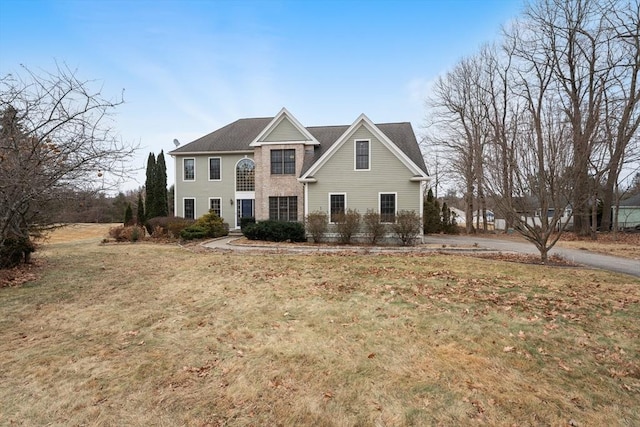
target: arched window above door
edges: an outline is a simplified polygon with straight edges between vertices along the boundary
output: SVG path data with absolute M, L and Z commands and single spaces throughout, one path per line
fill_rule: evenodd
M 255 164 L 253 160 L 246 158 L 239 161 L 236 166 L 236 191 L 255 191 Z

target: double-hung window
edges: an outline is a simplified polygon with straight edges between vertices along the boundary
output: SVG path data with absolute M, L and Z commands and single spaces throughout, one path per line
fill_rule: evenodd
M 346 206 L 346 194 L 330 194 L 329 198 L 330 210 L 330 222 L 335 224 L 339 220 L 341 215 L 345 214 Z
M 284 175 L 295 174 L 295 149 L 272 149 L 270 153 L 271 153 L 271 174 L 276 175 Z
M 214 211 L 218 216 L 218 217 L 222 217 L 222 207 L 221 198 L 217 197 L 215 198 L 210 198 L 209 201 L 210 204 L 209 209 Z
M 297 196 L 292 196 L 290 197 L 269 197 L 269 219 L 276 221 L 284 221 L 293 222 L 297 221 Z
M 381 193 L 379 197 L 380 199 L 380 219 L 382 223 L 395 223 L 396 211 L 396 193 Z
M 195 199 L 193 198 L 185 198 L 183 199 L 184 207 L 184 218 L 187 219 L 195 219 Z
M 212 181 L 217 181 L 221 180 L 221 158 L 217 157 L 211 157 L 213 158 L 209 158 L 209 180 Z
M 355 170 L 370 170 L 370 140 L 355 140 Z
M 186 181 L 194 181 L 195 179 L 195 159 L 191 158 L 187 158 L 183 159 L 183 180 Z

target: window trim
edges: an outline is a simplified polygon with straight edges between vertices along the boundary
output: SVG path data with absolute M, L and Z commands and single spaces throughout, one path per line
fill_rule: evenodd
M 278 149 L 269 149 L 270 163 L 270 171 L 271 175 L 296 175 L 296 150 L 288 148 L 282 148 Z M 281 164 L 280 162 L 282 172 L 278 173 L 274 172 L 274 168 L 273 155 L 274 152 L 281 152 Z M 287 173 L 285 165 L 288 163 L 285 161 L 286 157 L 286 152 L 290 151 L 293 152 L 293 172 Z
M 337 223 L 332 221 L 331 202 L 331 197 L 334 196 L 343 196 L 344 198 L 344 212 L 345 214 L 348 208 L 347 199 L 347 193 L 345 192 L 335 192 L 333 193 L 328 193 L 328 208 L 329 224 L 335 224 Z
M 183 218 L 188 219 L 194 219 L 194 221 L 197 217 L 196 210 L 196 198 L 194 197 L 183 197 L 182 199 L 183 201 L 182 206 L 183 214 Z M 185 204 L 187 200 L 193 200 L 193 218 L 187 218 L 186 215 L 186 206 Z
M 196 181 L 196 161 L 195 157 L 186 157 L 188 158 L 183 158 L 182 166 L 182 175 L 183 181 L 188 182 L 192 182 Z M 193 162 L 193 178 L 191 179 L 187 179 L 186 176 L 186 166 L 185 164 L 187 160 L 192 160 Z
M 208 169 L 208 180 L 213 182 L 216 181 L 222 181 L 222 158 L 220 157 L 208 157 L 208 163 L 207 161 Z M 216 179 L 212 179 L 211 176 L 211 160 L 214 159 L 218 159 L 219 163 L 219 173 L 220 177 Z
M 234 169 L 234 188 L 236 193 L 251 193 L 255 192 L 256 176 L 256 163 L 254 159 L 246 156 L 236 162 Z M 253 185 L 253 190 L 249 190 L 243 189 L 242 190 L 238 189 L 238 167 L 240 163 L 245 160 L 250 160 L 253 164 L 253 176 L 254 180 Z
M 298 196 L 268 196 L 269 210 L 269 220 L 289 222 L 298 222 Z M 287 218 L 283 219 L 280 214 L 280 203 L 281 199 L 287 199 Z M 278 219 L 271 218 L 271 202 L 275 199 L 277 206 Z M 291 202 L 295 199 L 295 208 L 293 211 L 291 208 Z M 294 219 L 291 219 L 292 212 L 294 215 Z
M 371 139 L 354 139 L 354 171 L 371 171 Z M 367 164 L 367 168 L 358 168 L 357 165 L 358 165 L 357 158 L 358 158 L 357 151 L 357 147 L 359 142 L 367 142 L 367 158 L 368 162 Z
M 382 195 L 394 195 L 394 219 L 397 215 L 398 211 L 398 199 L 397 192 L 379 192 L 378 195 L 378 211 L 380 215 L 381 221 L 381 223 L 386 224 L 391 224 L 395 223 L 395 219 L 394 222 L 388 222 L 382 221 L 383 214 L 382 211 Z
M 209 212 L 212 208 L 211 205 L 211 201 L 214 200 L 219 200 L 220 204 L 220 211 L 218 215 L 221 219 L 222 217 L 222 210 L 223 212 L 222 203 L 222 197 L 210 197 L 208 198 L 209 202 L 208 206 L 209 208 Z

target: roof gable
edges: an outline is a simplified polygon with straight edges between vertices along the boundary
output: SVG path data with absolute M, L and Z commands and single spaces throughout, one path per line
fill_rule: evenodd
M 317 145 L 321 144 L 315 138 L 286 108 L 283 108 L 273 119 L 256 137 L 250 144 L 251 147 L 261 146 L 266 144 L 299 143 L 303 143 L 306 145 Z
M 361 114 L 352 125 L 348 127 L 336 141 L 327 149 L 323 150 L 323 154 L 302 174 L 301 179 L 306 179 L 313 176 L 352 136 L 362 125 L 371 133 L 376 136 L 385 147 L 392 153 L 416 176 L 422 178 L 427 178 L 426 169 L 413 131 L 408 124 L 412 138 L 400 138 L 397 140 L 402 140 L 403 149 L 394 143 L 380 128 L 386 127 L 390 134 L 392 130 L 399 133 L 398 126 L 391 126 L 396 124 L 389 124 L 376 126 L 366 115 Z M 415 150 L 419 155 L 415 162 L 404 149 L 409 149 L 412 145 L 415 146 Z M 412 157 L 416 157 L 414 152 Z M 406 132 L 406 125 L 404 131 Z

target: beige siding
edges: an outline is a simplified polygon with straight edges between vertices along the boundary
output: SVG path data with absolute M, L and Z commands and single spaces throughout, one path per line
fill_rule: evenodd
M 347 209 L 356 209 L 361 213 L 365 213 L 369 209 L 379 210 L 379 193 L 397 193 L 396 202 L 397 210 L 414 210 L 420 213 L 420 182 L 410 182 L 413 175 L 411 171 L 373 135 L 364 126 L 360 126 L 320 169 L 314 176 L 318 182 L 308 184 L 308 212 L 318 211 L 329 212 L 328 205 L 329 193 L 346 193 Z M 370 171 L 356 171 L 354 162 L 355 158 L 354 141 L 358 139 L 365 139 L 370 140 Z
M 195 198 L 196 218 L 201 216 L 209 211 L 209 198 L 221 197 L 222 218 L 233 227 L 235 223 L 235 167 L 238 161 L 246 157 L 253 159 L 253 154 L 223 154 L 219 155 L 213 154 L 204 154 L 195 156 L 175 156 L 176 176 L 175 185 L 176 203 L 175 216 L 184 217 L 184 198 Z M 209 181 L 208 161 L 209 157 L 221 157 L 221 181 Z M 183 181 L 183 158 L 195 158 L 195 181 Z M 230 204 L 230 200 L 234 200 L 234 204 Z
M 275 142 L 298 141 L 302 141 L 307 139 L 295 126 L 290 120 L 285 117 L 266 137 L 261 140 L 267 142 Z

